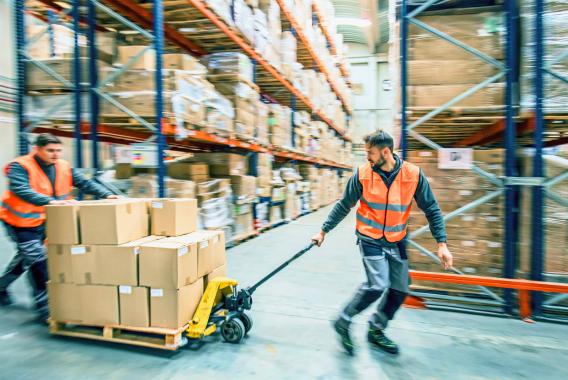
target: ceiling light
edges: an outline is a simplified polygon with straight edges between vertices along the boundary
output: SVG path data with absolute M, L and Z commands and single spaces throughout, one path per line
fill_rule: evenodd
M 358 27 L 366 27 L 371 25 L 373 23 L 369 20 L 362 19 L 347 17 L 336 17 L 335 20 L 337 25 L 348 25 Z

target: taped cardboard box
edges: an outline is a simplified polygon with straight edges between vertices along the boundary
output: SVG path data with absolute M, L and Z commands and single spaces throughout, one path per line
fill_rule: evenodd
M 49 244 L 63 244 L 68 245 L 79 244 L 81 241 L 79 227 L 79 205 L 45 205 L 46 217 L 46 221 L 45 225 L 46 229 L 46 235 Z
M 148 49 L 148 46 L 118 46 L 118 63 L 123 65 L 129 62 L 133 58 L 139 54 L 144 50 L 147 49 L 146 52 L 131 65 L 128 68 L 131 70 L 155 70 L 156 58 L 156 54 L 154 49 Z M 163 55 L 164 58 L 166 55 Z
M 119 302 L 118 295 L 118 286 L 96 285 L 77 285 L 82 318 L 80 319 L 85 323 L 110 324 L 116 325 L 120 324 Z
M 163 289 L 178 289 L 194 282 L 198 280 L 197 271 L 197 244 L 171 241 L 165 241 L 168 239 L 164 239 L 141 245 L 139 251 L 139 286 L 144 286 Z
M 253 223 L 253 217 L 252 213 L 247 214 L 237 215 L 235 219 L 234 231 L 235 238 L 239 238 L 248 236 L 254 232 Z
M 197 277 L 199 278 L 203 277 L 209 273 L 214 269 L 214 242 L 215 238 L 212 234 L 206 235 L 202 233 L 191 233 L 184 235 L 165 239 L 166 242 L 195 245 L 197 250 Z
M 191 284 L 178 289 L 152 288 L 150 291 L 150 315 L 151 327 L 174 329 L 179 329 L 185 326 L 193 317 L 203 295 L 203 279 L 200 279 Z
M 253 176 L 245 176 L 237 175 L 239 176 L 231 175 L 231 188 L 234 195 L 241 197 L 251 197 L 251 198 L 255 196 L 257 178 Z
M 99 246 L 95 245 L 77 245 L 75 246 L 71 246 L 71 260 L 74 284 L 101 284 L 100 272 L 99 265 L 100 261 L 98 257 L 98 250 Z
M 477 84 L 482 82 L 496 74 L 498 70 L 493 66 L 482 61 L 468 60 L 424 60 L 418 61 L 408 61 L 408 85 L 438 85 Z
M 218 277 L 225 277 L 227 276 L 226 271 L 226 264 L 221 265 L 223 266 L 218 267 L 215 269 L 209 274 L 204 277 L 204 289 L 206 289 L 209 283 L 214 279 Z
M 98 264 L 100 283 L 106 285 L 119 285 L 138 286 L 138 257 L 140 246 L 163 238 L 162 236 L 149 236 L 138 240 L 120 245 L 102 245 L 97 247 L 99 264 Z
M 119 286 L 120 324 L 125 326 L 144 327 L 150 327 L 150 288 L 145 287 L 127 286 Z
M 210 173 L 213 175 L 246 175 L 248 170 L 248 158 L 242 155 L 231 153 L 195 153 L 193 157 L 187 160 L 187 162 L 203 162 L 209 164 L 210 168 Z
M 221 230 L 199 230 L 191 234 L 194 236 L 212 238 L 213 264 L 213 268 L 217 268 L 225 264 L 226 260 L 225 237 L 225 232 Z
M 79 297 L 78 286 L 68 283 L 57 283 L 53 281 L 47 281 L 47 289 L 49 304 L 50 317 L 54 320 L 61 320 L 82 322 L 81 306 Z
M 31 62 L 26 62 L 27 78 L 27 90 L 56 89 L 68 89 L 68 87 L 60 81 Z M 73 67 L 74 58 L 48 58 L 35 60 L 44 65 L 65 79 L 71 82 L 73 81 L 74 65 Z M 80 57 L 81 67 L 81 85 L 89 86 L 89 57 Z M 103 72 L 110 69 L 110 65 L 102 61 L 98 60 L 97 65 L 99 72 Z
M 71 245 L 62 245 L 50 244 L 47 248 L 47 261 L 49 277 L 54 283 L 73 283 L 73 271 L 71 249 Z
M 192 179 L 192 176 L 200 175 L 204 175 L 209 176 L 209 168 L 206 164 L 200 163 L 191 163 L 177 162 L 173 162 L 167 165 L 167 173 L 171 178 L 178 179 L 183 179 L 187 180 Z
M 473 86 L 467 85 L 435 85 L 431 86 L 408 86 L 409 107 L 431 108 L 435 108 L 439 107 L 470 89 Z M 454 107 L 487 107 L 504 105 L 504 89 L 505 87 L 503 83 L 493 83 L 467 97 L 454 105 Z
M 151 207 L 151 223 L 153 235 L 168 236 L 177 236 L 196 231 L 197 227 L 197 200 L 193 199 L 160 199 L 152 202 Z
M 471 59 L 471 54 L 464 49 L 458 47 L 440 38 L 433 37 L 431 38 L 409 39 L 408 44 L 408 54 L 409 60 L 466 60 Z M 504 59 L 504 48 L 503 37 L 491 35 L 487 36 L 459 37 L 459 41 L 495 59 L 501 60 Z

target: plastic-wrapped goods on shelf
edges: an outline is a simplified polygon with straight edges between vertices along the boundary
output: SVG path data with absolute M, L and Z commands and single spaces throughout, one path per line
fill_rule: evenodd
M 268 24 L 266 14 L 262 10 L 258 9 L 254 9 L 254 18 L 255 36 L 254 41 L 255 51 L 264 58 L 269 48 L 272 43 L 270 34 L 268 28 Z
M 214 93 L 214 97 L 207 99 L 205 103 L 206 109 L 205 131 L 208 133 L 213 133 L 222 134 L 226 137 L 230 137 L 234 131 L 234 124 L 233 120 L 235 116 L 235 112 L 232 103 L 222 95 L 215 91 Z
M 75 119 L 75 113 L 74 100 L 70 94 L 62 94 L 50 95 L 36 94 L 38 95 L 28 96 L 25 98 L 26 104 L 25 111 L 25 115 L 28 120 L 48 118 L 46 120 L 51 123 L 51 121 L 66 121 L 73 122 Z M 86 121 L 90 116 L 90 94 L 86 92 L 81 94 L 82 113 L 81 118 Z M 60 104 L 66 100 L 67 98 L 67 103 Z M 61 104 L 60 107 L 56 105 Z
M 207 64 L 209 71 L 208 80 L 212 82 L 229 81 L 243 81 L 253 85 L 252 66 L 250 59 L 244 54 L 236 52 L 223 52 L 221 53 L 216 53 L 203 57 L 202 61 Z
M 261 144 L 268 145 L 268 115 L 269 109 L 267 105 L 259 100 L 253 100 L 256 109 L 255 120 L 255 140 Z
M 246 4 L 244 0 L 233 0 L 233 9 L 234 19 L 235 25 L 245 38 L 250 45 L 254 44 L 255 38 L 255 27 L 254 22 L 250 23 L 254 18 L 252 9 Z
M 528 111 L 535 108 L 535 92 L 534 85 L 535 63 L 535 17 L 534 10 L 535 0 L 523 0 L 520 7 L 521 29 L 521 74 L 520 85 L 521 93 L 520 104 L 523 110 Z M 555 1 L 544 1 L 543 23 L 544 29 L 543 43 L 544 53 L 543 62 L 545 66 L 566 51 L 568 40 L 568 0 L 557 0 Z M 562 81 L 545 73 L 543 106 L 546 112 L 568 112 L 568 85 Z M 568 77 L 568 65 L 565 59 L 554 64 L 550 69 L 564 77 Z
M 297 46 L 296 39 L 292 33 L 288 31 L 282 33 L 282 37 L 280 41 L 281 63 L 281 67 L 283 75 L 289 80 L 293 82 L 295 73 L 294 68 L 294 64 L 297 60 Z
M 47 73 L 31 62 L 26 62 L 27 77 L 28 81 L 26 86 L 28 91 L 35 91 L 59 89 L 62 90 L 71 90 L 64 84 L 51 75 Z M 73 58 L 48 58 L 36 60 L 52 70 L 73 84 Z M 84 91 L 88 90 L 90 83 L 88 66 L 89 62 L 89 58 L 81 58 L 81 85 L 84 86 Z M 101 76 L 105 77 L 112 69 L 108 63 L 98 60 L 97 65 Z
M 231 210 L 232 206 L 230 199 L 231 199 L 230 195 L 231 191 L 230 188 L 226 190 L 227 196 L 219 198 L 213 198 L 203 202 L 200 208 L 200 213 L 205 229 L 217 229 L 234 223 L 234 221 Z
M 278 4 L 275 0 L 259 0 L 259 8 L 266 13 L 268 21 L 268 26 L 269 32 L 271 39 L 273 45 L 278 45 L 280 40 L 280 36 L 282 32 L 282 26 L 280 16 L 280 8 Z M 274 46 L 277 51 L 279 50 L 279 46 Z
M 209 8 L 213 9 L 216 14 L 222 18 L 222 19 L 227 25 L 232 26 L 234 25 L 233 19 L 231 13 L 231 2 L 224 0 L 203 0 L 208 6 Z

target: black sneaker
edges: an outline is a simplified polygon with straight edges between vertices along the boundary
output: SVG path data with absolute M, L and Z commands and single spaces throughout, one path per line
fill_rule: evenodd
M 336 331 L 340 336 L 342 345 L 347 352 L 348 354 L 353 355 L 354 347 L 353 343 L 350 338 L 349 334 L 349 330 L 341 326 L 340 325 L 338 320 L 334 324 L 334 328 Z
M 399 350 L 398 351 L 398 346 L 384 335 L 383 331 L 370 328 L 369 330 L 368 337 L 369 342 L 375 347 L 380 349 L 388 353 L 393 354 L 398 354 Z
M 8 306 L 13 304 L 12 300 L 10 296 L 7 291 L 4 291 L 0 292 L 0 306 Z

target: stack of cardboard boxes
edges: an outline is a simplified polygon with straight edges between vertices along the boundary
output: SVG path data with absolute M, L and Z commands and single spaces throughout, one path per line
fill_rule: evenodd
M 77 323 L 177 329 L 181 328 L 191 320 L 208 281 L 217 276 L 226 276 L 224 234 L 218 231 L 197 231 L 197 201 L 193 199 L 145 199 L 141 200 L 127 200 L 82 202 L 78 205 L 46 206 L 47 223 L 49 283 L 48 288 L 51 319 L 62 321 L 73 321 Z
M 454 266 L 464 273 L 483 276 L 500 277 L 502 273 L 502 246 L 504 222 L 503 217 L 503 198 L 498 196 L 446 222 L 447 242 L 450 251 L 454 256 Z M 493 183 L 470 170 L 438 168 L 438 156 L 436 151 L 409 151 L 408 161 L 420 167 L 426 177 L 444 215 L 454 211 L 498 189 Z M 501 148 L 492 150 L 474 150 L 474 163 L 483 170 L 497 177 L 503 175 L 504 152 Z M 441 271 L 440 263 L 411 246 L 408 250 L 410 264 L 413 269 L 427 271 Z M 429 223 L 424 214 L 414 202 L 409 221 L 409 233 Z M 426 249 L 436 254 L 438 245 L 427 230 L 413 240 Z M 437 287 L 444 289 L 464 289 L 461 285 L 414 281 L 414 285 Z

